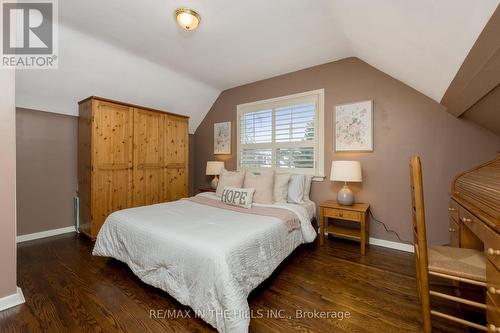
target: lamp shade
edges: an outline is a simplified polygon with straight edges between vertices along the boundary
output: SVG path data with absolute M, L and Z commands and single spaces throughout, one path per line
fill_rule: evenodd
M 361 182 L 362 180 L 361 165 L 359 161 L 332 161 L 330 180 L 333 181 L 356 182 Z
M 224 167 L 224 162 L 222 161 L 209 161 L 207 162 L 206 171 L 206 175 L 220 175 L 221 171 Z

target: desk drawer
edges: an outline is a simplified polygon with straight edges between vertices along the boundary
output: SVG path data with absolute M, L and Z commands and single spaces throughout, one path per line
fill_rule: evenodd
M 486 255 L 489 261 L 500 271 L 500 235 L 488 227 L 486 227 L 485 234 L 485 249 Z
M 488 332 L 498 332 L 499 329 L 500 331 L 500 310 L 497 305 L 494 302 L 490 295 L 488 295 L 487 298 L 487 324 Z
M 485 239 L 485 228 L 487 228 L 485 224 L 480 220 L 464 208 L 460 206 L 459 209 L 459 216 L 460 222 L 461 222 L 468 228 L 480 239 Z
M 458 219 L 459 204 L 455 201 L 452 199 L 449 200 L 449 205 L 448 209 L 449 211 L 449 215 L 457 221 L 458 221 L 459 217 Z
M 324 215 L 325 217 L 336 218 L 345 220 L 356 221 L 361 221 L 361 214 L 362 213 L 353 211 L 341 210 L 333 208 L 324 208 Z
M 450 245 L 453 247 L 460 247 L 460 225 L 451 216 L 449 219 L 449 225 L 450 241 Z
M 487 288 L 487 293 L 497 305 L 500 304 L 500 271 L 488 260 L 486 260 L 486 266 Z

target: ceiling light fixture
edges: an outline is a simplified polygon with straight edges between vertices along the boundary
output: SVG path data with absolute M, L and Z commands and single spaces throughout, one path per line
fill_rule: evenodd
M 188 30 L 195 30 L 198 26 L 201 20 L 201 18 L 199 14 L 195 11 L 189 8 L 180 8 L 175 11 L 175 17 L 177 22 L 183 29 Z

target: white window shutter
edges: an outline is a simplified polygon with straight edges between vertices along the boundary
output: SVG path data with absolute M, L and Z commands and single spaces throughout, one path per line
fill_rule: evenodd
M 323 124 L 320 123 L 323 118 L 323 108 L 324 90 L 319 90 L 274 99 L 241 105 L 238 105 L 237 136 L 238 168 L 257 171 L 267 169 L 273 169 L 278 172 L 299 173 L 310 174 L 316 176 L 323 176 L 319 167 L 323 161 L 322 140 Z

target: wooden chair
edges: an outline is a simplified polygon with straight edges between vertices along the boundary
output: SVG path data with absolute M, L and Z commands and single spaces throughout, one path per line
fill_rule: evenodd
M 453 281 L 466 283 L 478 286 L 486 287 L 486 263 L 484 253 L 477 250 L 442 246 L 427 247 L 422 172 L 421 164 L 419 156 L 413 156 L 410 162 L 410 174 L 412 209 L 412 221 L 416 266 L 417 292 L 421 302 L 424 333 L 432 332 L 431 315 L 433 315 L 487 332 L 487 327 L 431 309 L 430 302 L 430 296 L 437 297 L 486 310 L 485 304 L 431 290 L 429 286 L 429 275 L 445 278 Z

